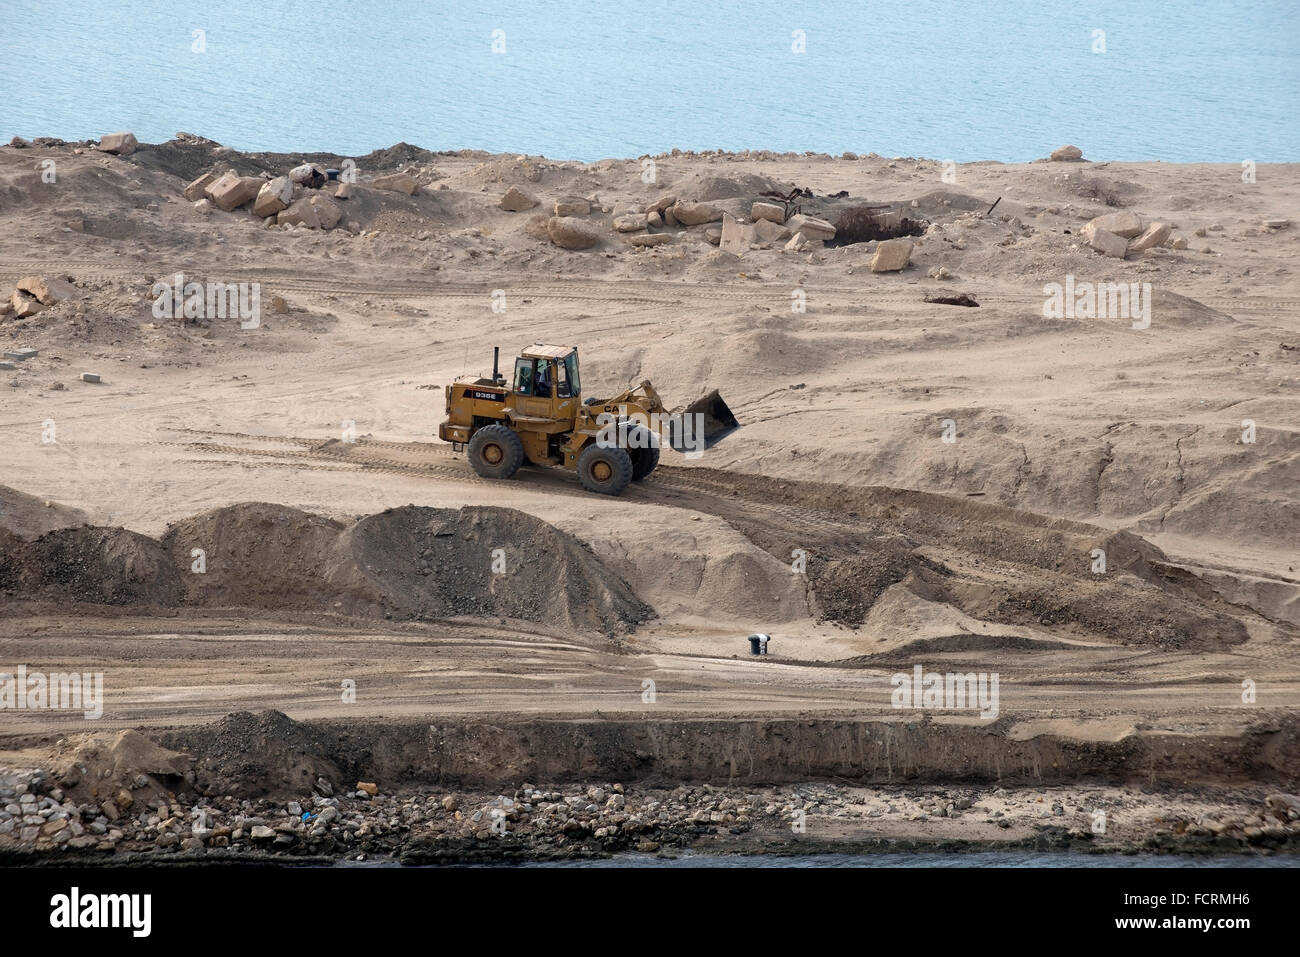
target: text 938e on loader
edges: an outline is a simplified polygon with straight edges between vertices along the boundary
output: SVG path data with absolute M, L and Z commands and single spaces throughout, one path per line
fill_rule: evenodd
M 499 372 L 499 348 L 494 350 L 492 377 L 462 376 L 446 387 L 446 421 L 439 426 L 439 437 L 459 450 L 467 447 L 470 464 L 481 477 L 510 479 L 522 464 L 575 469 L 583 486 L 593 492 L 618 495 L 632 482 L 646 478 L 658 464 L 661 440 L 683 453 L 702 452 L 739 426 L 736 418 L 716 390 L 681 409 L 668 412 L 649 381 L 608 399 L 583 399 L 576 346 L 534 344 L 519 355 L 510 381 Z

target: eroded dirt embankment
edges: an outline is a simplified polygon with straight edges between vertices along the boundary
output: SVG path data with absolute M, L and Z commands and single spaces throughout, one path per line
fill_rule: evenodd
M 126 731 L 0 741 L 0 797 L 10 803 L 0 810 L 0 859 L 28 862 L 70 856 L 93 861 L 252 859 L 384 855 L 410 863 L 575 857 L 676 848 L 737 852 L 831 850 L 968 849 L 979 846 L 1117 851 L 1134 848 L 1180 853 L 1262 853 L 1293 848 L 1300 821 L 1300 798 L 1277 789 L 1296 768 L 1297 721 L 1289 719 L 1191 739 L 1164 732 L 1083 744 L 1048 735 L 1025 736 L 1023 723 L 1009 718 L 984 728 L 859 720 L 482 720 L 447 722 L 295 722 L 278 711 L 236 713 L 205 727 L 153 734 Z
M 505 787 L 524 781 L 577 782 L 602 779 L 649 783 L 771 784 L 821 780 L 869 784 L 980 783 L 1047 785 L 1091 781 L 1152 786 L 1234 782 L 1288 785 L 1300 779 L 1300 715 L 1260 719 L 1237 732 L 1208 730 L 1194 736 L 1172 731 L 1136 731 L 1113 740 L 1085 740 L 1047 734 L 1024 735 L 1021 720 L 1009 714 L 985 725 L 846 718 L 790 719 L 634 719 L 566 720 L 557 718 L 414 721 L 293 721 L 278 712 L 241 713 L 204 726 L 154 734 L 161 746 L 190 755 L 199 789 L 256 796 L 286 796 L 318 780 L 376 780 L 388 786 L 427 785 Z

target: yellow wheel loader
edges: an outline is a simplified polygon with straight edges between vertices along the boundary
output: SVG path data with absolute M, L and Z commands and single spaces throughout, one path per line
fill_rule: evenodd
M 461 376 L 445 388 L 447 420 L 440 425 L 438 435 L 459 451 L 467 447 L 471 465 L 480 476 L 507 480 L 524 464 L 575 469 L 583 486 L 590 491 L 618 496 L 631 482 L 645 479 L 658 465 L 661 441 L 682 452 L 702 452 L 739 426 L 736 418 L 716 390 L 681 409 L 669 413 L 649 381 L 608 399 L 583 398 L 576 346 L 534 344 L 520 354 L 509 382 L 499 371 L 499 348 L 494 348 L 492 377 Z

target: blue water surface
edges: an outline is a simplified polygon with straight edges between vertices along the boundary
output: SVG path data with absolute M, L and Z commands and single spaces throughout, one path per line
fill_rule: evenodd
M 1176 2 L 1023 0 L 993 2 L 838 0 L 793 4 L 783 0 L 637 0 L 491 0 L 475 3 L 434 0 L 224 0 L 219 4 L 153 0 L 0 0 L 0 142 L 17 135 L 82 139 L 124 129 L 151 143 L 188 130 L 242 150 L 329 151 L 355 156 L 402 140 L 432 149 L 477 148 L 589 160 L 681 149 L 760 149 L 926 156 L 937 159 L 1027 161 L 1072 142 L 1094 159 L 1239 162 L 1300 160 L 1300 67 L 1296 7 L 1292 0 L 1180 0 Z

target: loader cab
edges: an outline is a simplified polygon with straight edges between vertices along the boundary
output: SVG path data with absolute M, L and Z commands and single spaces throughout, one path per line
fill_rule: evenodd
M 533 417 L 572 420 L 576 415 L 581 398 L 577 351 L 575 347 L 535 344 L 520 355 L 516 362 L 512 387 L 515 408 L 523 415 Z

